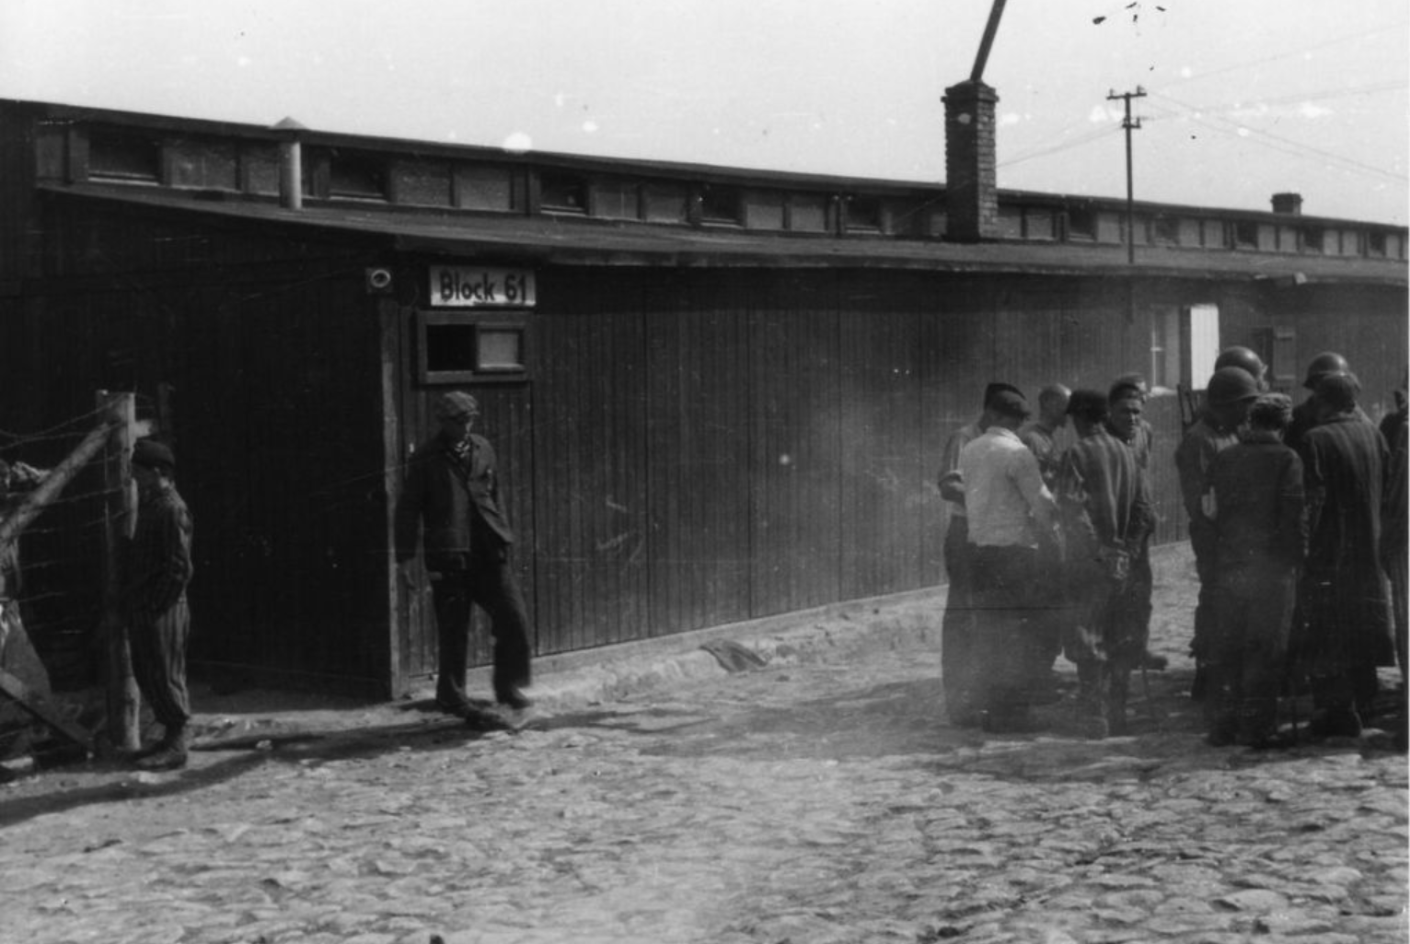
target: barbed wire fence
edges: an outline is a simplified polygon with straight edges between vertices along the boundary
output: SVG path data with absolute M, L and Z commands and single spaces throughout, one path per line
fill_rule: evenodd
M 129 460 L 133 439 L 160 426 L 156 399 L 98 391 L 95 409 L 48 428 L 28 433 L 0 429 L 0 458 L 13 469 L 29 467 L 31 479 L 22 490 L 11 491 L 0 507 L 0 550 L 14 548 L 17 561 L 6 595 L 21 614 L 20 628 L 0 643 L 0 672 L 17 667 L 28 676 L 17 691 L 14 676 L 0 677 L 7 684 L 0 733 L 16 728 L 16 706 L 73 740 L 91 741 L 90 731 L 105 729 L 107 742 L 123 749 L 137 746 L 139 706 L 124 635 L 98 631 L 115 595 L 118 536 L 131 527 L 135 502 Z M 105 689 L 106 708 L 96 716 L 81 721 L 56 708 L 51 693 L 83 691 L 100 685 Z

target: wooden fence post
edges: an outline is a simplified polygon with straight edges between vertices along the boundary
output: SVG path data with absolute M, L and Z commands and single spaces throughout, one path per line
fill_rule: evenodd
M 99 408 L 107 413 L 115 424 L 104 461 L 105 515 L 103 622 L 107 630 L 106 714 L 108 743 L 114 749 L 133 751 L 140 747 L 140 697 L 133 674 L 126 621 L 118 615 L 118 599 L 120 591 L 120 541 L 132 535 L 136 520 L 136 497 L 132 478 L 130 457 L 136 429 L 135 396 L 130 393 L 112 394 L 98 391 Z

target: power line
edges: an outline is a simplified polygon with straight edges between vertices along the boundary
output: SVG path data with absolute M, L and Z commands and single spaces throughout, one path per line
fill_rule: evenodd
M 1160 93 L 1152 93 L 1158 97 L 1189 111 L 1185 117 L 1206 127 L 1245 139 L 1238 131 L 1245 131 L 1249 135 L 1264 136 L 1285 146 L 1276 150 L 1304 157 L 1316 157 L 1342 164 L 1345 168 L 1359 170 L 1401 183 L 1406 182 L 1405 174 L 1386 170 L 1348 157 L 1319 149 L 1261 129 L 1251 128 L 1244 124 L 1216 114 L 1207 119 L 1197 112 L 1201 111 L 1189 104 Z M 1212 121 L 1220 122 L 1234 127 L 1235 131 L 1228 131 L 1210 123 Z
M 1403 31 L 1409 24 L 1402 22 L 1377 27 L 1331 39 L 1323 42 L 1254 60 L 1243 61 L 1229 66 L 1176 80 L 1170 85 L 1178 85 L 1201 80 L 1248 68 L 1302 55 L 1311 52 L 1376 34 L 1394 30 Z
M 1118 132 L 1121 128 L 1111 125 L 1102 126 L 1076 139 L 1034 151 L 1029 152 L 1008 160 L 1000 162 L 995 166 L 1002 167 L 1007 167 L 1040 157 L 1047 156 L 1089 144 Z

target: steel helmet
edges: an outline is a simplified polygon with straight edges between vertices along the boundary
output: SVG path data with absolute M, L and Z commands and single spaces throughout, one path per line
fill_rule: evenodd
M 1213 373 L 1206 388 L 1206 396 L 1210 406 L 1222 406 L 1245 400 L 1255 400 L 1260 394 L 1256 380 L 1250 373 L 1239 367 L 1228 366 L 1220 368 Z
M 1220 352 L 1213 365 L 1215 370 L 1225 367 L 1237 367 L 1246 371 L 1257 380 L 1265 374 L 1266 367 L 1257 353 L 1248 347 L 1240 346 L 1231 346 Z
M 1328 375 L 1350 373 L 1350 367 L 1344 356 L 1331 351 L 1318 354 L 1309 364 L 1306 377 L 1302 386 L 1308 389 L 1315 389 L 1318 383 Z

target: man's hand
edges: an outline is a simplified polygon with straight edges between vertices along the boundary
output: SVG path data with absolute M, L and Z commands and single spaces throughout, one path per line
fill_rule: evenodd
M 415 567 L 417 563 L 413 560 L 408 560 L 399 563 L 397 566 L 398 574 L 403 585 L 414 590 L 419 584 Z

